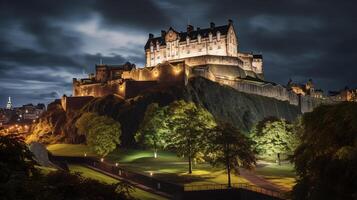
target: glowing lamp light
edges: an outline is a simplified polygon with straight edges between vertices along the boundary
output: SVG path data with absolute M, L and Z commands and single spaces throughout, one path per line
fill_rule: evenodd
M 156 69 L 153 73 L 153 74 L 154 77 L 158 77 L 159 75 L 158 69 L 157 71 Z
M 118 167 L 118 163 L 115 163 L 115 166 Z
M 181 68 L 179 67 L 174 67 L 173 70 L 174 74 L 176 75 L 180 73 L 181 72 Z
M 104 158 L 101 158 L 100 161 L 103 162 L 104 162 Z
M 87 155 L 88 154 L 84 153 L 84 157 L 87 157 Z
M 150 176 L 153 176 L 153 172 L 150 172 Z

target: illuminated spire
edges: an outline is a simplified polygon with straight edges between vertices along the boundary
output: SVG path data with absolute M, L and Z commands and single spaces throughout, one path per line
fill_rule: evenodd
M 6 104 L 6 109 L 12 109 L 12 105 L 11 98 L 9 95 L 7 105 Z

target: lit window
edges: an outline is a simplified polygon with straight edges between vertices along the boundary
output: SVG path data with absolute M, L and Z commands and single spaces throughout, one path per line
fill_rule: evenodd
M 188 36 L 186 39 L 186 43 L 188 46 L 190 42 L 190 38 Z
M 218 30 L 217 35 L 217 41 L 220 41 L 220 32 Z
M 150 47 L 150 51 L 153 52 L 154 50 L 154 48 L 152 44 Z
M 209 42 L 212 42 L 212 33 L 209 33 Z
M 199 35 L 197 37 L 198 39 L 198 43 L 201 43 L 201 35 Z

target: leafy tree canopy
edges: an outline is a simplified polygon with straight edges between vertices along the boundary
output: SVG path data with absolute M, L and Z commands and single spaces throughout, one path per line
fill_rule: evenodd
M 255 143 L 255 147 L 261 155 L 277 155 L 279 164 L 280 164 L 280 153 L 286 153 L 293 152 L 298 142 L 297 136 L 293 130 L 293 125 L 282 119 L 273 119 L 271 120 L 264 120 L 260 122 L 254 127 L 252 128 L 251 133 L 251 137 Z
M 168 107 L 168 116 L 166 120 L 170 131 L 165 135 L 167 144 L 167 148 L 175 150 L 178 154 L 190 157 L 194 157 L 202 148 L 204 144 L 204 134 L 209 129 L 215 126 L 215 121 L 212 115 L 208 111 L 201 107 L 196 105 L 192 102 L 186 102 L 182 100 L 171 103 Z
M 87 144 L 93 151 L 102 156 L 105 156 L 116 148 L 116 146 L 120 144 L 121 128 L 120 123 L 111 118 L 107 116 L 101 116 L 94 113 L 85 113 L 77 120 L 76 125 L 81 133 L 86 133 L 86 138 Z
M 297 148 L 294 153 L 292 161 L 295 163 L 295 167 L 299 178 L 293 190 L 294 199 L 341 199 L 348 200 L 357 198 L 357 112 L 357 103 L 343 103 L 335 105 L 326 105 L 316 108 L 313 112 L 304 114 L 302 120 L 303 129 L 300 136 L 301 143 Z
M 78 130 L 78 133 L 81 135 L 86 135 L 88 132 L 91 126 L 91 125 L 95 124 L 95 123 L 94 119 L 99 116 L 96 113 L 88 112 L 84 113 L 83 113 L 80 118 L 76 121 L 75 125 Z
M 30 151 L 25 143 L 22 138 L 16 135 L 8 135 L 4 136 L 0 136 L 0 182 L 5 183 L 12 179 L 16 176 L 22 176 L 29 177 L 37 173 L 37 171 L 34 166 L 36 163 L 33 158 L 33 154 Z
M 155 152 L 156 152 L 158 148 L 163 148 L 165 145 L 164 136 L 169 130 L 165 122 L 165 120 L 167 117 L 166 109 L 161 107 L 156 103 L 153 103 L 148 106 L 143 120 L 140 125 L 138 130 L 135 136 L 135 139 L 138 144 L 144 147 L 154 148 Z
M 230 173 L 232 169 L 237 175 L 239 172 L 239 167 L 244 167 L 250 169 L 255 165 L 256 160 L 255 156 L 255 152 L 253 149 L 253 142 L 248 137 L 243 134 L 235 127 L 228 123 L 220 123 L 209 131 L 207 145 L 206 149 L 206 153 L 208 157 L 208 161 L 215 166 L 219 165 L 223 165 L 227 169 L 228 179 L 228 186 L 231 187 L 231 182 Z

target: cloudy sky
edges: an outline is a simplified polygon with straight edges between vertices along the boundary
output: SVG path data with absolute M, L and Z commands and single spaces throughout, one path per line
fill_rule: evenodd
M 12 96 L 16 106 L 28 103 L 48 102 L 65 94 L 71 94 L 72 77 L 83 77 L 94 70 L 94 66 L 102 58 L 104 63 L 119 64 L 127 61 L 134 62 L 138 66 L 144 66 L 144 45 L 150 32 L 157 35 L 171 25 L 179 31 L 184 30 L 187 23 L 204 28 L 212 21 L 217 25 L 226 24 L 228 19 L 233 19 L 240 43 L 240 51 L 263 53 L 266 79 L 285 85 L 289 78 L 302 82 L 312 77 L 317 86 L 325 90 L 336 90 L 346 86 L 357 87 L 357 66 L 355 60 L 357 56 L 357 1 L 353 0 L 336 1 L 332 0 L 199 0 L 86 0 L 0 0 L 0 107 L 4 107 L 8 96 Z

